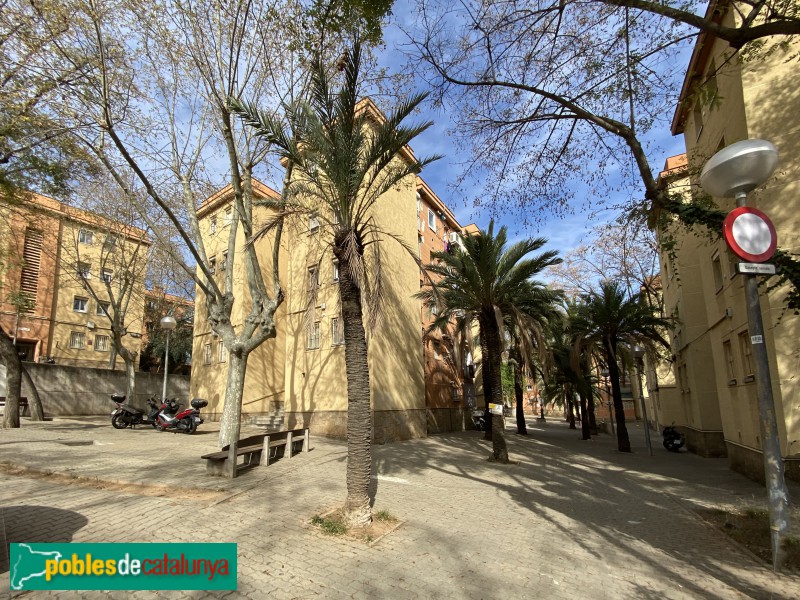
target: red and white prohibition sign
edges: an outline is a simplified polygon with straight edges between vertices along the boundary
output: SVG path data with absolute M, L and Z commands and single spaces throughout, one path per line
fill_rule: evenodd
M 761 263 L 770 259 L 774 254 L 777 244 L 777 237 L 775 227 L 767 215 L 758 209 L 747 206 L 734 208 L 726 217 L 723 223 L 723 234 L 726 242 L 734 254 L 746 261 L 754 263 Z

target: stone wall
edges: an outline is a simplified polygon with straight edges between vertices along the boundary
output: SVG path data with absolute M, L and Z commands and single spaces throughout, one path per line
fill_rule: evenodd
M 731 469 L 744 475 L 750 479 L 765 485 L 763 454 L 760 451 L 727 441 L 727 446 L 729 462 Z M 800 482 L 800 460 L 796 459 L 788 459 L 784 459 L 785 478 L 795 481 Z
M 59 365 L 32 363 L 24 363 L 42 400 L 45 416 L 97 415 L 110 414 L 115 406 L 110 399 L 111 394 L 116 393 L 124 394 L 126 386 L 126 375 L 124 371 L 75 367 Z M 136 399 L 132 402 L 133 406 L 144 408 L 146 398 L 154 394 L 160 397 L 163 383 L 163 374 L 136 372 Z M 189 390 L 189 377 L 184 375 L 170 375 L 168 379 L 167 397 L 177 397 L 183 403 L 187 402 Z M 23 383 L 21 395 L 30 397 L 28 386 Z
M 721 431 L 706 431 L 684 426 L 680 426 L 676 428 L 686 436 L 686 446 L 688 450 L 705 458 L 715 458 L 726 457 L 728 454 L 723 432 Z

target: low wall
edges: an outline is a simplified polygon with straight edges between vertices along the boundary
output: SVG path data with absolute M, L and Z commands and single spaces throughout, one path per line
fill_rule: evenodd
M 31 376 L 43 403 L 45 415 L 52 416 L 97 415 L 110 414 L 115 406 L 110 399 L 112 393 L 125 393 L 126 385 L 126 375 L 124 371 L 55 365 L 40 363 L 25 363 L 26 368 Z M 153 394 L 160 397 L 163 383 L 163 374 L 136 372 L 136 398 L 132 401 L 133 406 L 144 408 L 146 398 Z M 167 397 L 175 397 L 184 402 L 188 399 L 189 389 L 189 377 L 182 375 L 169 375 Z M 23 382 L 22 395 L 31 398 L 31 393 L 27 385 Z

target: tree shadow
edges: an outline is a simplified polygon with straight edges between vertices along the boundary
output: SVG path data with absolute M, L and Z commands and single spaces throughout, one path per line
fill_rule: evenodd
M 9 544 L 16 543 L 64 543 L 72 541 L 73 534 L 88 524 L 88 519 L 81 514 L 73 511 L 44 506 L 32 505 L 0 506 L 0 575 L 9 572 Z

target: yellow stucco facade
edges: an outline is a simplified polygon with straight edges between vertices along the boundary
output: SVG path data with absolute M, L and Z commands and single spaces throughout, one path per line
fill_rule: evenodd
M 124 321 L 130 333 L 123 337 L 123 344 L 133 352 L 140 352 L 145 296 L 146 255 L 150 244 L 143 231 L 37 194 L 21 194 L 19 203 L 0 207 L 0 225 L 2 229 L 4 268 L 0 310 L 3 325 L 11 336 L 15 335 L 27 360 L 50 361 L 63 365 L 102 368 L 109 366 L 112 349 L 110 321 L 104 309 L 109 297 L 105 279 L 109 279 L 112 293 L 118 293 L 122 278 L 121 268 L 126 265 L 133 286 Z M 10 293 L 20 289 L 28 292 L 31 302 L 30 309 L 17 316 L 15 308 L 8 301 Z M 133 265 L 129 258 L 138 252 L 142 259 Z M 122 360 L 116 360 L 116 368 L 123 368 Z
M 738 260 L 722 241 L 712 240 L 676 227 L 669 227 L 678 242 L 675 253 L 662 252 L 661 260 L 666 310 L 681 319 L 672 339 L 677 390 L 661 397 L 665 420 L 672 418 L 686 430 L 690 448 L 709 455 L 727 454 L 732 467 L 756 479 L 764 478 L 754 371 L 742 277 L 735 274 Z M 800 180 L 800 103 L 795 83 L 796 61 L 785 60 L 799 49 L 796 43 L 786 52 L 779 50 L 746 63 L 733 59 L 725 42 L 701 34 L 690 65 L 681 100 L 673 122 L 673 133 L 684 135 L 687 152 L 685 164 L 676 170 L 668 163 L 661 181 L 686 195 L 700 196 L 699 173 L 706 161 L 719 149 L 746 138 L 760 138 L 774 142 L 780 154 L 779 168 L 770 180 L 748 197 L 748 204 L 762 209 L 776 225 L 779 248 L 797 254 L 800 250 L 800 213 L 797 202 Z M 785 310 L 786 287 L 768 291 L 763 285 L 761 303 L 781 448 L 788 478 L 800 479 L 800 399 L 798 385 L 800 374 L 800 318 Z M 714 198 L 725 212 L 735 206 L 733 199 Z M 697 82 L 704 82 L 709 93 L 698 96 L 694 91 Z M 714 102 L 701 102 L 700 97 L 714 97 Z
M 307 426 L 316 434 L 343 438 L 346 434 L 347 388 L 341 314 L 339 304 L 336 261 L 326 243 L 326 223 L 333 217 L 315 219 L 308 215 L 296 215 L 285 222 L 279 260 L 280 278 L 285 298 L 276 315 L 277 336 L 259 347 L 249 358 L 244 388 L 243 419 L 248 419 L 282 413 L 285 427 Z M 435 207 L 441 235 L 461 229 L 450 212 L 420 178 L 410 175 L 380 197 L 370 212 L 377 228 L 387 234 L 380 237 L 382 300 L 378 325 L 367 330 L 371 398 L 374 414 L 373 438 L 379 442 L 427 436 L 429 426 L 421 301 L 415 297 L 422 283 L 416 253 L 423 253 L 423 235 L 428 206 Z M 220 417 L 225 394 L 227 362 L 209 326 L 203 293 L 198 289 L 195 316 L 192 381 L 192 395 L 209 399 L 209 414 Z M 209 257 L 222 255 L 228 243 L 224 215 L 231 205 L 232 196 L 229 187 L 203 203 L 197 214 Z M 245 288 L 241 260 L 233 259 L 234 326 L 240 327 L 243 309 L 239 300 Z M 255 243 L 263 273 L 271 272 L 273 240 L 265 238 Z M 460 399 L 454 402 L 449 384 L 450 403 L 437 408 L 457 408 L 459 416 L 452 428 L 463 428 Z M 253 188 L 262 196 L 278 196 L 272 189 L 257 183 Z M 370 247 L 366 255 L 369 265 L 375 266 Z M 378 111 L 369 101 L 365 103 L 366 110 Z M 434 245 L 425 243 L 425 253 Z M 269 218 L 265 208 L 261 219 Z

